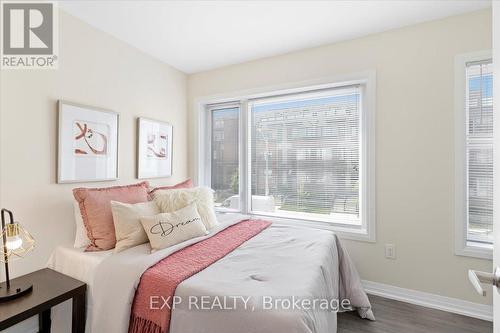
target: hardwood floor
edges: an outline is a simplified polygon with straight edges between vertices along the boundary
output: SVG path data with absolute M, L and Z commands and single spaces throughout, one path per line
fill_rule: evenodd
M 355 312 L 338 314 L 338 333 L 493 333 L 492 323 L 490 322 L 423 307 L 370 295 L 369 296 L 375 316 L 377 320 L 373 322 L 359 318 Z

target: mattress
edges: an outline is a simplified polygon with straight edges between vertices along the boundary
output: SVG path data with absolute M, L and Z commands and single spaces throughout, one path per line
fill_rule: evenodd
M 113 254 L 113 250 L 94 252 L 86 252 L 82 249 L 62 246 L 58 246 L 54 251 L 48 261 L 47 267 L 86 283 L 87 285 L 87 305 L 86 332 L 89 332 L 93 303 L 93 290 L 95 274 L 102 262 Z M 71 332 L 71 299 L 52 309 L 52 326 L 54 332 Z
M 93 286 L 93 280 L 96 269 L 104 260 L 113 254 L 113 250 L 93 252 L 85 252 L 84 249 L 80 249 L 69 247 L 59 246 L 53 252 L 48 262 L 47 267 L 84 282 L 89 286 Z

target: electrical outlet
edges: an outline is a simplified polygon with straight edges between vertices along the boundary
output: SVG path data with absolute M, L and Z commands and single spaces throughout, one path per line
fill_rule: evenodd
M 396 248 L 395 244 L 385 244 L 385 258 L 390 259 L 396 259 Z

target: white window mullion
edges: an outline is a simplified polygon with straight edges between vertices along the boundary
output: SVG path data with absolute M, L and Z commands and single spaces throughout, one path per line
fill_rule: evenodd
M 242 99 L 241 103 L 240 116 L 240 173 L 240 198 L 241 212 L 244 214 L 248 214 L 250 210 L 250 203 L 251 193 L 249 192 L 251 179 L 250 176 L 249 155 L 249 123 L 248 119 L 249 115 L 248 111 L 249 105 L 248 101 Z

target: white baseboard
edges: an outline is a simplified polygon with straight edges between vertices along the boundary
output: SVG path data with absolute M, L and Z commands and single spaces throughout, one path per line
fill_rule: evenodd
M 489 321 L 493 321 L 493 309 L 491 305 L 480 304 L 458 299 L 438 295 L 409 289 L 402 288 L 390 285 L 364 280 L 362 282 L 366 292 L 373 295 L 417 305 L 467 316 Z

